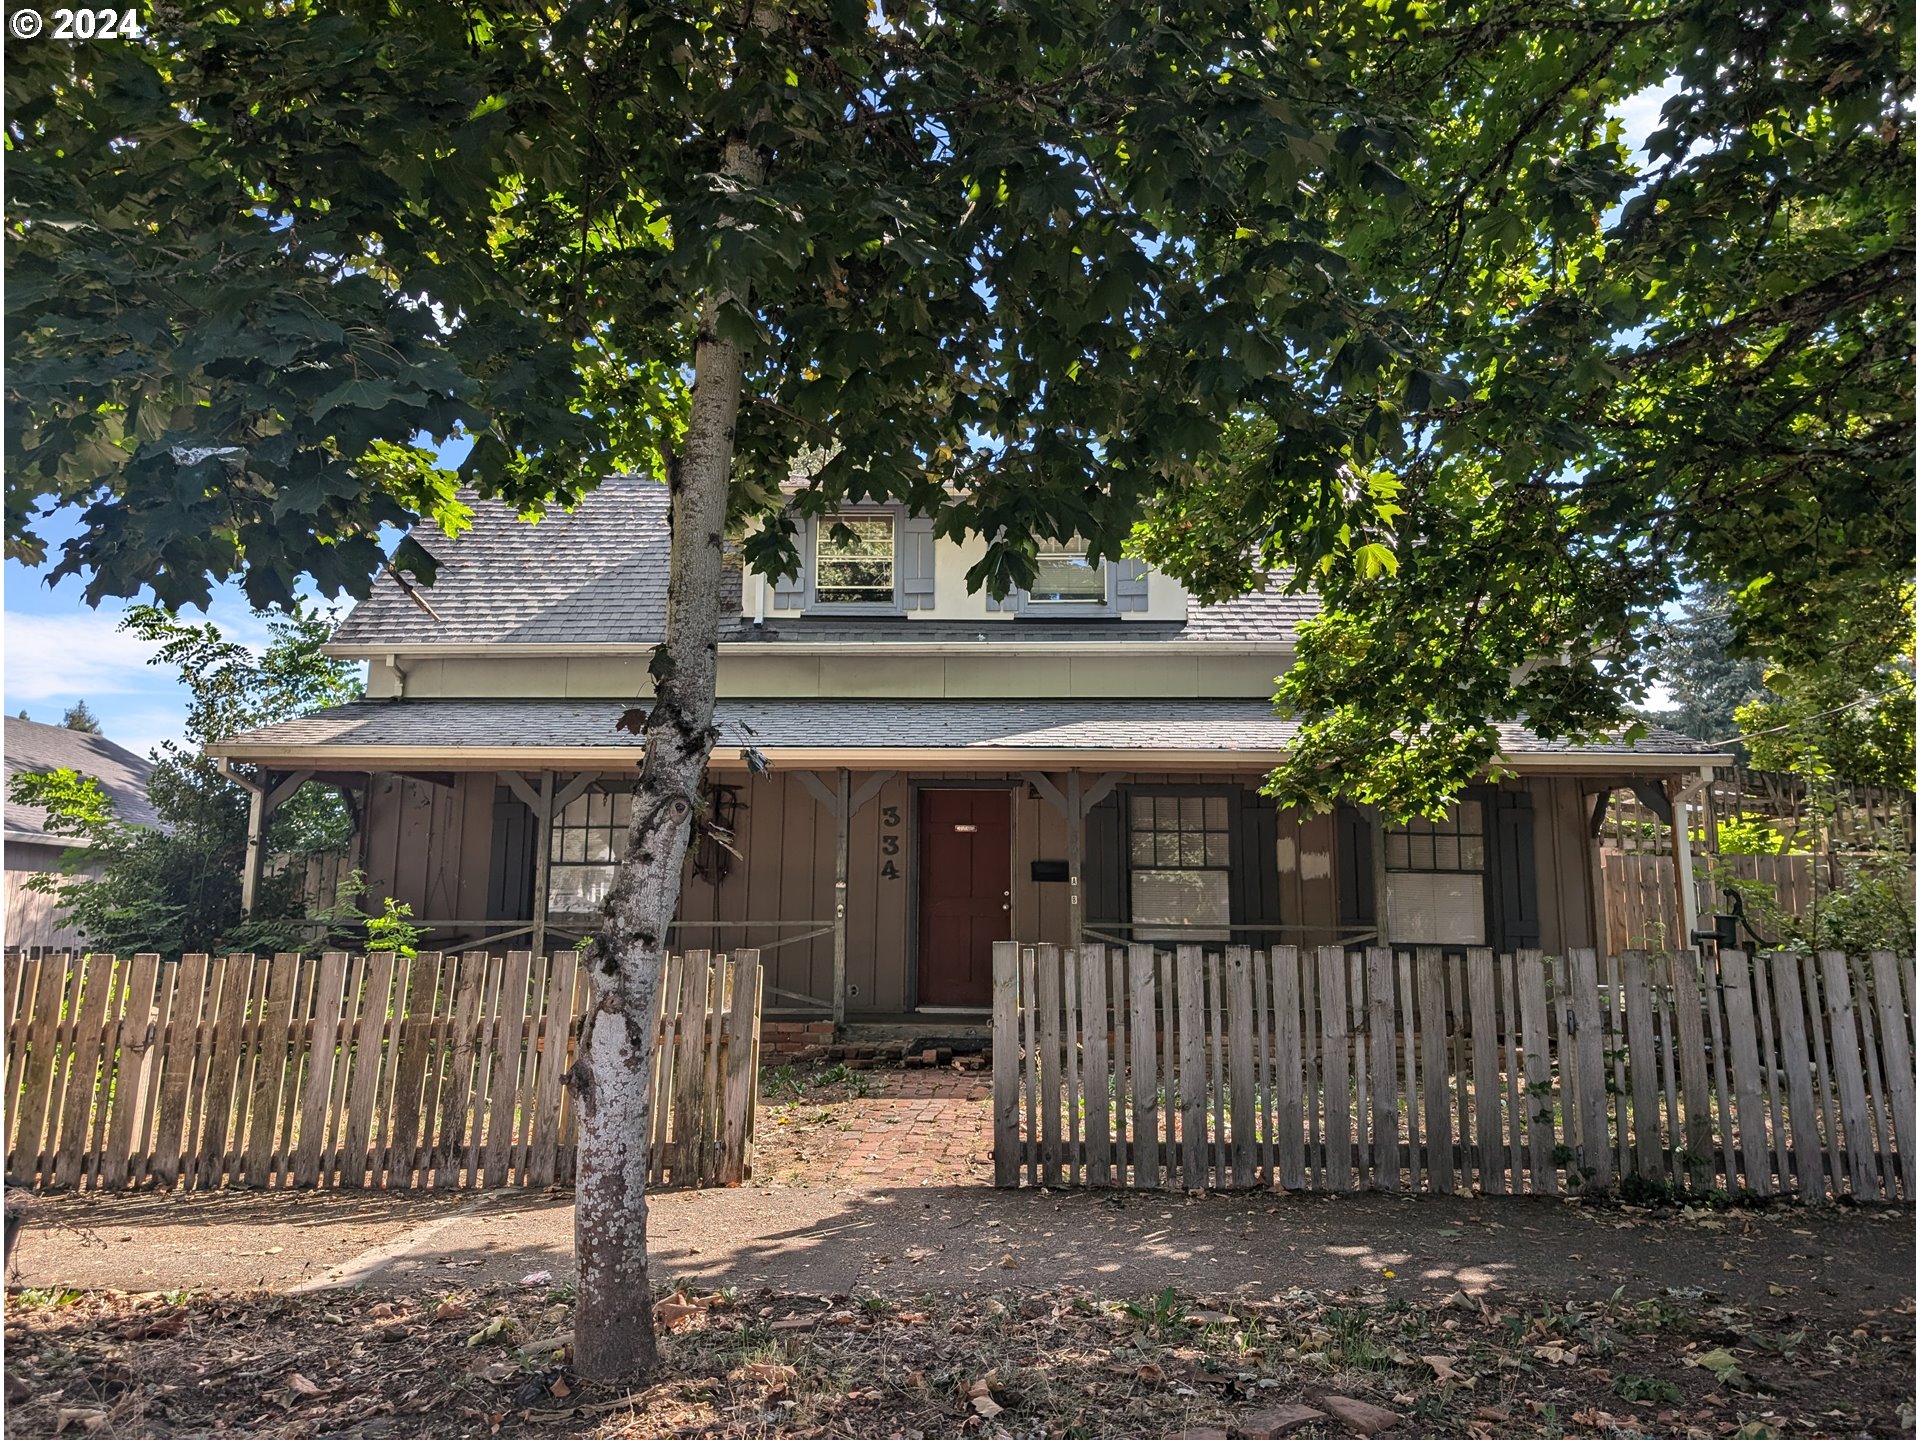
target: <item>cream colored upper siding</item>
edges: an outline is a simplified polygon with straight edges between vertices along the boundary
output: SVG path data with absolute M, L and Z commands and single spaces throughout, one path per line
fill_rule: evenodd
M 985 591 L 968 592 L 966 573 L 985 556 L 987 545 L 983 537 L 969 535 L 959 544 L 943 539 L 935 541 L 934 608 L 905 612 L 905 618 L 916 621 L 1011 621 L 1017 618 L 1014 612 L 989 611 Z M 1185 621 L 1190 597 L 1182 585 L 1172 577 L 1152 571 L 1147 588 L 1147 609 L 1122 614 L 1121 619 L 1137 621 Z M 742 588 L 742 618 L 756 618 L 756 604 L 763 604 L 767 615 L 773 614 L 770 584 L 749 571 Z M 808 613 L 832 614 L 831 607 Z M 758 592 L 764 584 L 767 592 L 763 600 Z M 1028 613 L 1043 613 L 1044 606 Z
M 777 644 L 722 647 L 717 692 L 727 698 L 891 697 L 896 698 L 1265 698 L 1286 658 L 1272 653 L 1234 653 L 1226 646 L 1175 646 L 1150 641 L 1137 646 L 1140 653 L 1007 653 L 1016 647 L 987 641 L 977 653 L 924 653 L 894 649 L 878 653 L 793 654 Z M 368 698 L 629 699 L 652 694 L 646 653 L 559 656 L 517 653 L 431 658 L 414 653 L 389 664 L 377 656 L 369 663 Z

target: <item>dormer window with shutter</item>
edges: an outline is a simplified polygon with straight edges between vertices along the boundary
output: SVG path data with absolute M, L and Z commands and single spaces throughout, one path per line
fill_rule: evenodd
M 1035 582 L 1028 592 L 1029 603 L 1039 607 L 1069 605 L 1105 607 L 1108 601 L 1108 581 L 1105 562 L 1089 557 L 1087 541 L 1076 537 L 1063 541 L 1041 541 L 1037 550 Z
M 1148 571 L 1144 562 L 1132 559 L 1110 562 L 1090 557 L 1088 543 L 1077 536 L 1064 540 L 1041 540 L 1037 543 L 1034 584 L 1029 588 L 1012 590 L 1002 599 L 985 598 L 988 612 L 1027 614 L 1034 617 L 1100 617 L 1145 612 L 1148 608 Z
M 934 607 L 935 543 L 931 519 L 908 514 L 898 507 L 872 507 L 838 512 L 805 521 L 800 538 L 801 572 L 775 583 L 772 608 L 777 611 L 832 614 L 895 614 Z

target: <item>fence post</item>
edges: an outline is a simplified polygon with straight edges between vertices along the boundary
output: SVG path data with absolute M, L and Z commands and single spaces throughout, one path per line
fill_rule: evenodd
M 994 1184 L 1001 1188 L 1013 1188 L 1019 1184 L 1020 1157 L 1018 1132 L 1020 1085 L 1019 1007 L 1023 998 L 1019 992 L 1019 948 L 1016 941 L 993 941 L 993 1006 Z

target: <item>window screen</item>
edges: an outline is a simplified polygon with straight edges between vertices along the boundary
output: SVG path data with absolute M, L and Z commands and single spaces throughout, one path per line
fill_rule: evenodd
M 1133 937 L 1145 940 L 1227 940 L 1230 936 L 1230 809 L 1226 795 L 1135 795 L 1130 798 L 1128 846 Z
M 622 852 L 631 815 L 631 795 L 627 792 L 608 792 L 595 789 L 573 799 L 555 819 L 552 830 L 549 866 L 548 910 L 555 914 L 582 915 L 596 912 L 610 889 L 618 856 Z
M 1087 542 L 1076 537 L 1066 541 L 1040 541 L 1037 550 L 1035 580 L 1027 595 L 1030 603 L 1057 603 L 1106 604 L 1107 588 L 1104 562 L 1089 559 Z
M 895 522 L 891 515 L 842 514 L 821 519 L 816 533 L 815 602 L 822 604 L 866 604 L 893 605 L 895 598 Z

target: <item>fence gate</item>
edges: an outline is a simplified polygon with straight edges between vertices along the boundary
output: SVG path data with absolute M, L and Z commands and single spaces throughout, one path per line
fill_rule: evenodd
M 574 1116 L 565 1083 L 588 994 L 579 954 L 488 954 L 188 955 L 173 963 L 151 954 L 10 958 L 6 974 L 6 1173 L 9 1184 L 59 1188 L 268 1186 L 412 1189 L 570 1183 L 574 1165 Z M 669 957 L 662 980 L 653 1081 L 652 1183 L 737 1185 L 750 1176 L 761 1006 L 761 970 L 756 949 L 725 956 L 697 950 Z
M 1882 952 L 1862 961 L 1837 953 L 1618 954 L 1367 949 L 1123 948 L 1002 944 L 995 945 L 993 1082 L 995 1184 L 1348 1190 L 1359 1186 L 1501 1193 L 1626 1190 L 1913 1201 L 1916 1155 L 1912 961 Z

